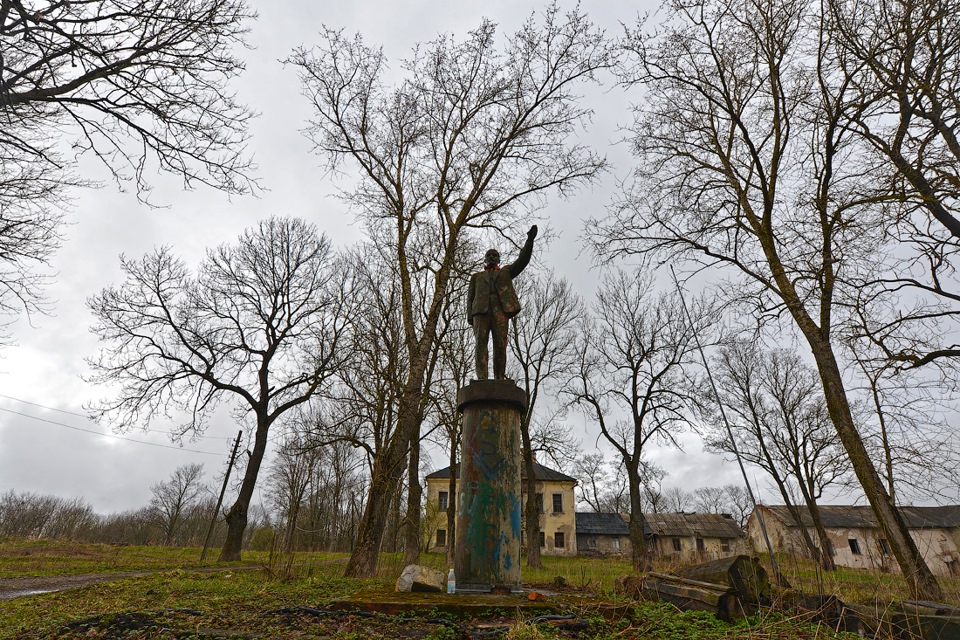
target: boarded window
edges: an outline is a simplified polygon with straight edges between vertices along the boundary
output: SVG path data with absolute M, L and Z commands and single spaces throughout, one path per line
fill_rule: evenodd
M 440 491 L 438 495 L 438 504 L 439 510 L 444 511 L 448 510 L 449 502 L 449 495 L 447 491 Z
M 535 498 L 537 509 L 539 513 L 544 513 L 543 494 L 541 493 L 537 493 Z
M 442 546 L 446 546 L 447 542 L 446 529 L 438 529 L 436 533 L 436 546 L 440 547 Z
M 680 538 L 672 538 L 672 542 L 673 550 L 677 552 L 683 551 L 682 550 L 682 544 Z
M 595 536 L 584 536 L 582 537 L 578 535 L 578 545 L 587 550 L 596 550 L 598 545 L 597 544 L 597 540 Z M 582 544 L 579 542 L 582 538 Z
M 554 543 L 555 548 L 565 548 L 565 534 L 562 532 L 555 532 L 554 539 Z
M 889 545 L 887 539 L 881 538 L 877 540 L 882 554 L 887 555 L 891 555 L 891 549 Z
M 703 539 L 701 538 L 696 538 L 696 551 L 701 552 L 705 551 L 705 544 Z
M 861 552 L 858 540 L 854 539 L 848 539 L 849 546 L 851 551 L 854 555 L 861 555 Z
M 553 513 L 563 513 L 563 502 L 561 493 L 554 493 L 552 496 L 552 507 Z

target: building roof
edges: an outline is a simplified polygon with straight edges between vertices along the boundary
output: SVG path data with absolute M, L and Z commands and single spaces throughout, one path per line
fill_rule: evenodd
M 561 472 L 544 466 L 535 462 L 534 465 L 534 480 L 543 481 L 571 482 L 576 483 L 576 479 Z M 450 468 L 449 466 L 432 473 L 426 476 L 427 479 L 450 479 Z M 459 474 L 459 465 L 454 472 Z M 521 467 L 521 478 L 525 477 Z
M 577 534 L 610 535 L 629 535 L 628 523 L 618 514 L 614 513 L 576 512 L 575 516 L 576 530 Z
M 742 537 L 744 533 L 733 519 L 728 516 L 719 514 L 669 513 L 649 513 L 643 515 L 646 523 L 645 532 L 647 536 L 671 537 L 734 538 Z M 629 535 L 627 519 L 619 514 L 613 513 L 576 512 L 576 530 L 578 534 L 609 535 Z
M 947 506 L 905 506 L 899 508 L 909 528 L 918 529 L 960 527 L 960 505 L 949 505 Z M 824 528 L 879 528 L 871 506 L 838 505 L 821 505 L 819 509 Z M 763 505 L 764 509 L 770 512 L 788 527 L 795 527 L 796 524 L 785 505 Z M 806 507 L 797 507 L 805 527 L 811 527 L 813 522 Z
M 650 513 L 644 515 L 649 531 L 654 535 L 666 537 L 735 538 L 744 536 L 742 529 L 729 515 L 721 514 L 670 513 Z

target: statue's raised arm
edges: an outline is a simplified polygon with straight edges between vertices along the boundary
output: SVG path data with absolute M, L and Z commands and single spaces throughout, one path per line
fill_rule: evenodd
M 528 232 L 527 239 L 516 260 L 507 267 L 509 269 L 511 278 L 517 277 L 524 269 L 528 264 L 532 256 L 532 252 L 534 241 L 538 233 L 538 229 L 537 225 L 533 225 Z

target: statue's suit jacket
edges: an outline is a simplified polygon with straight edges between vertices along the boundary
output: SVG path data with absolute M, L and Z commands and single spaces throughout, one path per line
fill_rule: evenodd
M 490 297 L 491 289 L 496 292 L 505 315 L 511 317 L 517 314 L 521 308 L 513 283 L 513 278 L 520 274 L 529 262 L 532 254 L 533 238 L 528 236 L 527 242 L 522 249 L 516 261 L 499 269 L 487 270 L 472 274 L 469 286 L 467 306 L 468 310 L 468 321 L 471 325 L 475 315 L 490 313 Z

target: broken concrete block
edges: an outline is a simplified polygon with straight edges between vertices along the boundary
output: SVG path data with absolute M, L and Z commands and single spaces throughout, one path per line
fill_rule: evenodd
M 397 581 L 396 586 L 396 591 L 401 592 L 441 592 L 445 590 L 446 584 L 446 577 L 442 572 L 431 568 L 412 564 L 405 567 Z

